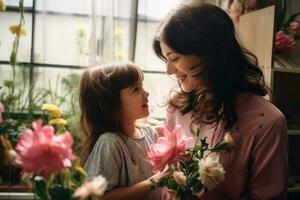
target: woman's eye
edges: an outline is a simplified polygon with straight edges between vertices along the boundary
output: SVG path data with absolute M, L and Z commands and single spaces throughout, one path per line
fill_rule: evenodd
M 171 62 L 175 62 L 179 60 L 179 57 L 173 59 L 171 59 Z

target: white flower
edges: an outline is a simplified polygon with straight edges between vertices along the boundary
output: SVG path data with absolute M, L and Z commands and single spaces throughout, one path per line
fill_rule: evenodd
M 96 177 L 91 181 L 89 182 L 85 182 L 81 187 L 77 188 L 74 194 L 74 197 L 78 197 L 82 200 L 92 195 L 99 196 L 103 196 L 104 193 L 107 187 L 107 183 L 106 179 L 102 176 L 101 175 Z
M 224 137 L 224 141 L 230 144 L 230 145 L 235 146 L 235 141 L 230 133 L 231 132 L 227 132 Z
M 180 185 L 185 186 L 186 184 L 186 179 L 187 179 L 183 172 L 176 171 L 173 173 L 173 177 L 176 183 L 178 183 Z
M 224 180 L 225 176 L 224 177 L 225 172 L 223 168 L 219 162 L 219 156 L 215 153 L 211 153 L 213 154 L 210 154 L 206 157 L 198 161 L 199 171 L 200 174 L 199 179 L 200 179 L 202 184 L 209 190 L 211 190 Z
M 32 187 L 32 180 L 31 182 L 33 175 L 33 173 L 24 173 L 21 177 L 21 181 L 27 185 L 27 186 Z

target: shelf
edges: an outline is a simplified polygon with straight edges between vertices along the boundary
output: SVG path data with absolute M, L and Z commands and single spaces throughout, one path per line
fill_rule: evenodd
M 287 130 L 288 135 L 299 136 L 300 136 L 300 130 Z
M 296 56 L 288 56 L 276 55 L 274 59 L 274 68 L 273 68 L 275 72 L 279 72 L 296 73 L 300 73 L 300 67 L 299 59 L 295 57 L 298 57 Z
M 32 200 L 36 199 L 33 194 L 34 193 L 20 192 L 0 192 L 0 200 L 8 200 L 6 199 L 13 200 Z
M 300 73 L 300 68 L 289 68 L 277 67 L 272 68 L 274 69 L 274 72 L 278 72 L 293 73 Z

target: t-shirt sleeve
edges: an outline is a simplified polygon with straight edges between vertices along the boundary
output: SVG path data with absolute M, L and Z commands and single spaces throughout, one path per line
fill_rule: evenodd
M 105 177 L 108 183 L 107 191 L 113 189 L 119 185 L 120 173 L 122 162 L 122 150 L 120 146 L 117 141 L 115 141 L 112 139 L 104 137 L 102 138 L 100 137 L 96 143 L 91 153 L 88 158 L 87 162 L 85 164 L 85 169 L 87 170 L 88 176 L 88 180 L 89 180 L 96 176 L 101 175 Z
M 159 136 L 157 131 L 154 127 L 150 126 L 148 126 L 146 127 L 147 133 L 151 139 L 150 145 L 151 144 L 156 143 L 157 140 Z
M 279 119 L 275 120 L 266 126 L 262 133 L 264 133 L 257 136 L 256 144 L 253 149 L 252 159 L 251 174 L 249 182 L 249 199 L 285 199 L 286 192 L 287 188 L 288 164 L 288 151 L 287 132 L 286 123 L 284 118 Z

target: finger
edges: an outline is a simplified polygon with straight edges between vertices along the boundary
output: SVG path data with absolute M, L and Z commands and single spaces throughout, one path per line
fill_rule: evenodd
M 162 171 L 162 173 L 166 173 L 169 169 L 169 165 L 166 165 Z

